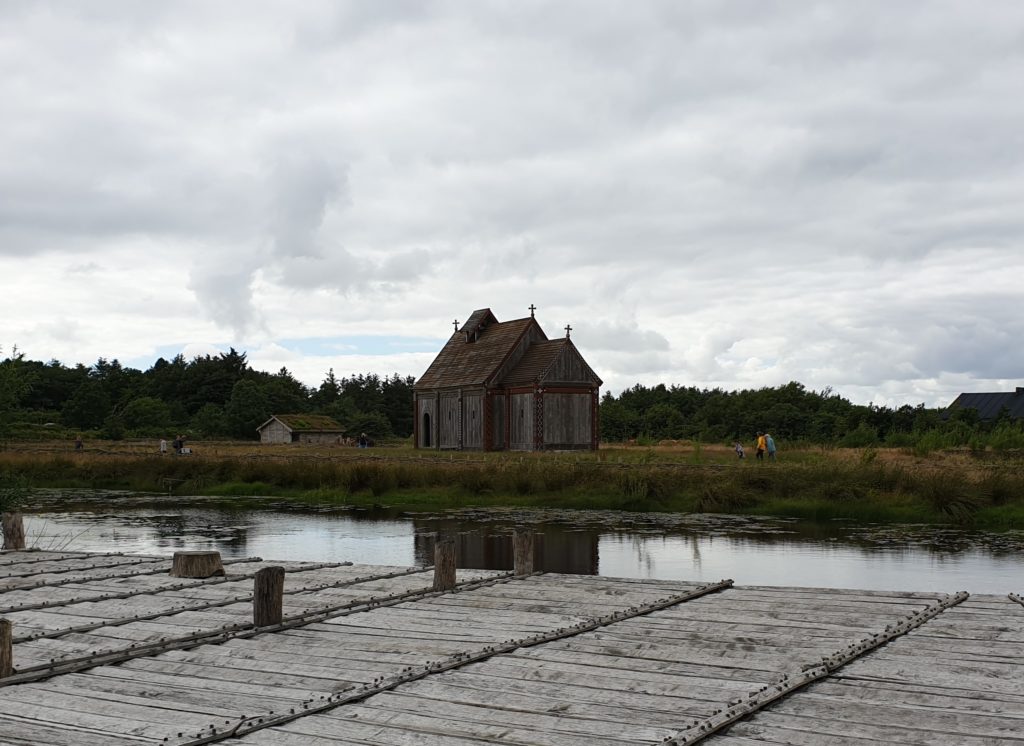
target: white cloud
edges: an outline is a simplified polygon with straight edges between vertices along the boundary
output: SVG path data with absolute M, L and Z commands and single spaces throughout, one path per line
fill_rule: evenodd
M 89 363 L 99 357 L 134 359 L 195 339 L 250 350 L 250 359 L 280 368 L 280 340 L 363 334 L 444 337 L 451 319 L 488 305 L 503 319 L 523 316 L 532 302 L 551 337 L 571 322 L 574 340 L 613 391 L 638 381 L 735 388 L 799 381 L 865 401 L 946 403 L 958 389 L 1008 387 L 1022 377 L 1021 213 L 1024 56 L 1019 49 L 1024 7 L 997 0 L 982 11 L 960 4 L 617 3 L 306 3 L 293 8 L 253 1 L 243 15 L 214 4 L 59 6 L 17 2 L 0 7 L 0 94 L 6 106 L 0 143 L 0 306 L 7 346 L 17 343 L 31 356 Z M 398 352 L 399 357 L 338 356 L 338 364 L 388 372 L 391 365 L 427 365 L 430 355 Z M 294 353 L 287 367 L 321 377 L 326 359 Z

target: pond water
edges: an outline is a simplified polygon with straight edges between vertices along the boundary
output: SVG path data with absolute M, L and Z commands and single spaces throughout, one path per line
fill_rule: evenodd
M 513 528 L 529 527 L 538 535 L 537 570 L 622 577 L 711 581 L 729 577 L 744 585 L 782 585 L 889 590 L 958 591 L 1001 594 L 1024 591 L 1024 531 L 990 533 L 934 527 L 852 524 L 848 523 L 810 524 L 783 519 L 719 515 L 489 509 L 410 514 L 388 509 L 319 508 L 268 499 L 227 502 L 205 498 L 159 498 L 129 495 L 48 493 L 25 518 L 29 544 L 44 549 L 168 554 L 178 549 L 217 549 L 226 557 L 259 556 L 267 559 L 405 565 L 431 565 L 435 531 L 455 533 L 459 567 L 511 569 Z

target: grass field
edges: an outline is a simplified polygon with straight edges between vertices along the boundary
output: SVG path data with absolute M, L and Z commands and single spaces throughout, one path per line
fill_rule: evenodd
M 0 454 L 0 474 L 27 477 L 34 486 L 121 489 L 169 493 L 232 496 L 274 495 L 312 501 L 356 505 L 385 504 L 415 510 L 477 506 L 534 506 L 659 511 L 749 513 L 790 516 L 810 520 L 847 519 L 865 521 L 950 523 L 991 528 L 1024 527 L 1024 458 L 1019 455 L 940 450 L 923 456 L 901 449 L 837 449 L 810 447 L 781 451 L 777 463 L 758 463 L 751 457 L 739 462 L 728 446 L 669 442 L 651 447 L 609 445 L 594 453 L 488 453 L 419 451 L 404 445 L 363 450 L 339 447 L 265 446 L 249 442 L 192 442 L 193 456 L 159 455 L 156 441 L 87 442 L 84 451 L 51 442 L 10 443 Z

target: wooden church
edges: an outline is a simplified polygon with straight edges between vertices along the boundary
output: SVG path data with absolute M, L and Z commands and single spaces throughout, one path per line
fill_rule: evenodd
M 490 309 L 476 310 L 460 328 L 455 321 L 456 331 L 414 387 L 415 441 L 418 448 L 473 450 L 592 450 L 598 448 L 598 412 L 600 380 L 570 340 L 571 327 L 566 327 L 566 337 L 549 340 L 535 318 L 532 305 L 530 317 L 500 323 Z

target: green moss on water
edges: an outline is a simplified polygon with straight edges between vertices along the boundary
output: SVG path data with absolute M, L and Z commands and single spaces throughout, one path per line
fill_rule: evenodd
M 209 496 L 286 496 L 285 492 L 295 492 L 284 490 L 263 482 L 227 482 L 221 484 L 211 485 L 200 490 L 201 494 Z
M 843 502 L 811 498 L 798 500 L 786 499 L 767 501 L 744 513 L 792 518 L 813 522 L 821 522 L 841 520 L 869 523 L 943 523 L 940 516 L 923 504 L 893 502 L 887 503 L 878 501 L 862 502 Z
M 1024 529 L 1024 506 L 1018 503 L 981 508 L 974 516 L 973 525 L 978 528 L 994 530 L 1017 529 Z

